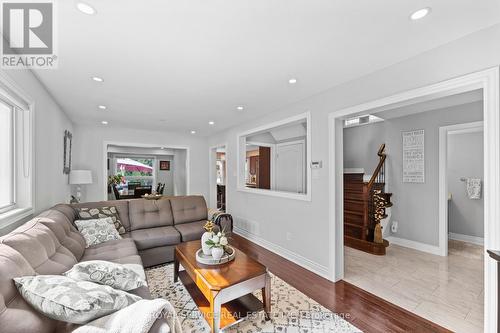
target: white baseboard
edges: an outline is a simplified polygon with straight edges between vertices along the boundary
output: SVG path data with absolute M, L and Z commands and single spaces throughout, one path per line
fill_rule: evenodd
M 439 247 L 423 243 L 405 239 L 392 236 L 390 236 L 386 238 L 390 243 L 401 246 L 409 248 L 428 253 L 436 255 L 442 255 Z
M 453 233 L 450 232 L 449 235 L 449 239 L 457 240 L 466 242 L 478 245 L 484 246 L 484 238 L 480 237 L 473 236 L 461 234 Z
M 330 280 L 328 267 L 319 264 L 296 253 L 266 240 L 247 231 L 236 226 L 234 226 L 233 232 L 238 235 L 245 238 L 270 251 L 318 275 Z

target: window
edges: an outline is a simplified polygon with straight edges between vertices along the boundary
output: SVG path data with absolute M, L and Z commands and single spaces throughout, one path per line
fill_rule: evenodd
M 0 101 L 0 212 L 7 210 L 15 205 L 14 186 L 14 132 L 13 107 Z
M 155 157 L 124 154 L 117 155 L 110 153 L 108 156 L 112 162 L 112 166 L 108 171 L 108 176 L 122 175 L 124 182 L 116 185 L 117 190 L 122 194 L 127 194 L 132 195 L 137 187 L 150 187 L 153 191 L 156 179 L 156 171 L 155 166 L 157 165 Z
M 0 228 L 16 222 L 32 214 L 33 209 L 32 182 L 33 184 L 32 169 L 32 103 L 21 91 L 5 78 L 0 77 Z
M 377 116 L 368 114 L 370 115 L 364 115 L 351 118 L 347 119 L 344 120 L 344 128 L 358 126 L 368 124 L 379 122 L 385 120 Z
M 238 136 L 239 149 L 238 172 L 238 190 L 248 192 L 304 200 L 311 200 L 311 171 L 310 167 L 311 161 L 310 153 L 311 149 L 310 132 L 310 114 L 306 113 L 266 125 L 243 133 Z

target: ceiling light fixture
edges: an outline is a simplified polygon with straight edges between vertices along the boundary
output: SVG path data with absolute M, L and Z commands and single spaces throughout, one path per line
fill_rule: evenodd
M 102 110 L 104 110 L 108 108 L 104 105 L 99 105 L 98 108 Z
M 195 130 L 191 130 L 191 134 L 196 134 L 196 131 Z
M 208 123 L 209 125 L 213 125 L 216 123 L 213 121 L 209 121 Z
M 297 83 L 297 79 L 296 78 L 292 78 L 288 80 L 289 84 L 293 84 Z
M 93 76 L 92 79 L 93 80 L 97 82 L 102 82 L 104 81 L 103 78 L 97 76 Z
M 237 108 L 236 106 L 237 110 L 241 111 L 245 109 L 244 108 L 243 106 L 237 106 Z
M 77 9 L 81 11 L 83 13 L 89 15 L 93 15 L 97 12 L 96 11 L 93 7 L 86 3 L 82 2 L 78 2 L 76 6 L 77 6 Z
M 108 121 L 102 121 L 102 123 L 101 121 L 102 125 L 108 125 Z
M 419 20 L 427 16 L 431 12 L 431 8 L 429 7 L 425 7 L 427 8 L 423 8 L 416 11 L 410 15 L 410 19 L 414 21 Z

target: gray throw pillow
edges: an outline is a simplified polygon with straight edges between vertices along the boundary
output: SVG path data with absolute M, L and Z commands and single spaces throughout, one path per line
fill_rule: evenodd
M 96 219 L 111 217 L 113 221 L 115 227 L 120 235 L 126 233 L 125 227 L 123 225 L 120 219 L 120 217 L 115 206 L 103 206 L 105 207 L 89 208 L 75 208 L 78 214 L 79 220 Z
M 83 324 L 106 315 L 110 314 L 126 307 L 140 300 L 139 296 L 133 295 L 123 291 L 114 289 L 110 287 L 86 281 L 76 281 L 67 277 L 58 275 L 38 275 L 14 278 L 16 286 L 23 298 L 38 311 L 51 318 L 61 321 L 78 324 Z
M 120 264 L 107 261 L 95 260 L 90 261 L 86 261 L 75 264 L 72 269 L 62 274 L 74 280 L 83 281 L 88 281 L 109 286 L 113 288 L 128 291 L 147 285 L 145 280 L 135 271 L 125 265 Z
M 74 222 L 77 227 L 78 231 L 82 234 L 86 242 L 87 248 L 90 246 L 95 245 L 111 240 L 121 239 L 122 238 L 118 233 L 113 224 L 112 218 L 108 217 L 101 219 L 81 220 L 77 220 Z

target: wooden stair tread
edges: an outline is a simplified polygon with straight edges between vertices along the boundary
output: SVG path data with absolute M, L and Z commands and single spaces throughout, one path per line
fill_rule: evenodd
M 361 228 L 366 228 L 362 225 L 351 223 L 344 222 L 344 225 L 351 227 L 359 228 L 363 229 Z
M 362 216 L 365 214 L 361 211 L 356 211 L 348 210 L 344 210 L 344 214 L 348 213 L 346 214 L 357 215 Z

